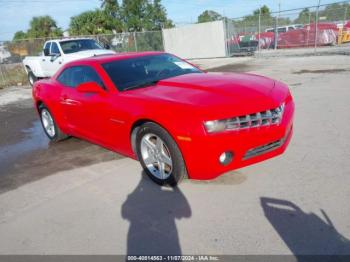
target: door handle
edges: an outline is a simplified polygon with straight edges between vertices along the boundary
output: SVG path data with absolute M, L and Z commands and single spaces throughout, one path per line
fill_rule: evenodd
M 62 104 L 66 104 L 66 101 L 67 97 L 65 96 L 61 96 L 60 99 L 60 103 Z
M 68 97 L 63 97 L 63 100 L 60 102 L 63 104 L 77 106 L 77 105 L 81 105 L 81 102 L 76 100 L 67 98 Z
M 43 59 L 41 60 L 44 62 L 47 60 Z

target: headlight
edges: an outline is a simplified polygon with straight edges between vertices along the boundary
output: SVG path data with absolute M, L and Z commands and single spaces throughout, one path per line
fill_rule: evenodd
M 206 129 L 209 133 L 223 131 L 225 130 L 225 120 L 214 120 L 212 121 L 208 121 L 204 123 Z
M 281 124 L 284 111 L 285 104 L 283 103 L 278 107 L 270 110 L 262 111 L 257 113 L 240 116 L 227 119 L 206 121 L 204 124 L 205 128 L 208 133 L 213 133 L 220 132 L 228 130 L 234 130 L 250 128 L 262 126 L 276 125 Z
M 208 121 L 204 122 L 205 127 L 208 133 L 221 132 L 221 131 L 239 129 L 240 126 L 238 121 L 237 118 L 231 118 L 233 119 L 218 120 Z

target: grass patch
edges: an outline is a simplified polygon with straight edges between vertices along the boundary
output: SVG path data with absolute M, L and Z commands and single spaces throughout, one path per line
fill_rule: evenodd
M 23 64 L 4 64 L 0 65 L 0 89 L 11 86 L 15 86 L 28 85 L 28 82 L 26 73 L 22 65 Z

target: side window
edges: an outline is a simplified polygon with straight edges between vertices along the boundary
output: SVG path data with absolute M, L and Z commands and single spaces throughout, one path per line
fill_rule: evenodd
M 286 30 L 287 32 L 286 27 L 281 27 L 279 28 L 278 29 L 278 33 L 286 32 Z
M 44 56 L 49 56 L 50 54 L 50 50 L 51 42 L 47 42 L 44 47 L 44 51 L 43 49 L 44 53 Z
M 294 27 L 289 26 L 288 28 L 289 32 L 290 30 L 294 30 Z
M 71 82 L 70 80 L 72 72 L 72 69 L 74 68 L 69 68 L 65 69 L 57 78 L 57 81 L 66 86 L 71 86 Z
M 83 81 L 80 83 L 91 82 L 95 82 L 100 85 L 103 89 L 106 89 L 101 79 L 97 73 L 94 69 L 88 66 L 84 66 L 83 68 L 82 66 L 84 77 Z
M 64 85 L 67 86 L 75 88 L 80 84 L 88 82 L 95 82 L 100 85 L 103 89 L 106 89 L 101 79 L 98 75 L 96 71 L 92 68 L 88 66 L 74 66 L 64 70 L 58 77 L 57 80 L 58 81 Z
M 51 46 L 51 54 L 60 54 L 60 53 L 57 43 L 53 42 Z

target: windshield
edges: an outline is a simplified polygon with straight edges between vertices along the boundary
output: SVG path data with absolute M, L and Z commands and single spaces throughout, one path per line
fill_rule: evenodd
M 105 63 L 102 65 L 105 70 L 119 91 L 123 91 L 131 89 L 144 87 L 152 85 L 161 80 L 168 78 L 190 73 L 203 73 L 200 70 L 188 63 L 170 54 L 158 54 L 156 55 L 150 55 Z
M 104 49 L 94 40 L 90 39 L 76 39 L 78 40 L 73 40 L 61 41 L 60 43 L 62 50 L 65 54 L 68 54 L 86 50 L 100 49 Z

